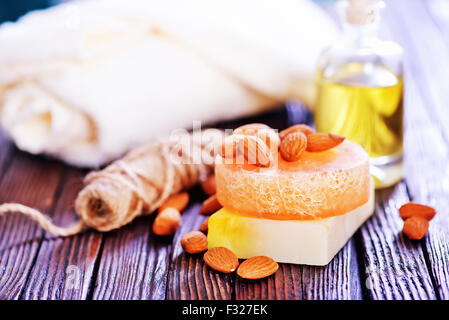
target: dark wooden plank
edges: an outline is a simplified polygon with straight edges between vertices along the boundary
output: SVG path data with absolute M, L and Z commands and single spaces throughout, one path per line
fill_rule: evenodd
M 170 271 L 168 281 L 168 299 L 174 299 L 213 300 L 227 300 L 232 298 L 232 293 L 234 274 L 225 274 L 217 272 L 209 268 L 204 262 L 202 253 L 194 255 L 183 252 L 180 242 L 183 235 L 194 230 L 198 230 L 200 225 L 205 218 L 199 215 L 200 204 L 198 202 L 191 206 L 183 213 L 182 224 L 175 235 L 173 241 L 173 248 L 171 256 Z
M 369 297 L 373 299 L 435 299 L 436 295 L 433 288 L 432 280 L 428 271 L 423 251 L 419 242 L 409 240 L 401 233 L 403 222 L 398 213 L 399 206 L 409 201 L 405 186 L 402 182 L 394 187 L 376 192 L 376 214 L 361 227 L 361 241 L 363 246 L 364 258 L 365 287 L 368 291 Z
M 259 280 L 247 280 L 237 277 L 235 293 L 236 299 L 241 300 L 266 299 L 270 300 L 274 299 L 315 300 L 351 300 L 362 299 L 362 295 L 361 278 L 359 274 L 357 259 L 357 255 L 353 238 L 346 245 L 326 267 L 286 264 L 280 264 L 280 268 L 273 276 Z
M 6 169 L 10 162 L 11 156 L 13 152 L 14 148 L 11 142 L 0 129 L 0 178 L 2 177 Z
M 36 254 L 39 249 L 43 232 L 35 223 L 25 216 L 16 214 L 8 214 L 0 218 L 0 299 L 18 299 L 34 262 Z M 62 167 L 59 163 L 28 155 L 17 151 L 12 157 L 11 164 L 0 182 L 0 203 L 7 202 L 17 202 L 34 207 L 45 212 L 50 212 L 54 204 L 59 185 Z
M 104 245 L 100 261 L 96 284 L 93 294 L 93 299 L 147 299 L 156 300 L 165 298 L 166 284 L 166 280 L 169 264 L 170 241 L 152 236 L 151 230 L 153 217 L 143 217 L 137 219 L 130 224 L 120 229 L 104 234 Z
M 309 300 L 359 300 L 363 298 L 362 293 L 362 285 L 359 267 L 358 266 L 358 255 L 355 244 L 354 236 L 346 245 L 326 267 L 322 267 L 302 266 L 303 293 L 304 299 Z
M 407 123 L 406 138 L 406 180 L 411 198 L 415 201 L 431 205 L 437 209 L 438 213 L 430 225 L 430 230 L 424 242 L 424 252 L 428 260 L 430 271 L 437 288 L 439 297 L 443 299 L 449 299 L 449 152 L 449 111 L 446 104 L 449 99 L 449 88 L 446 80 L 449 67 L 449 53 L 448 46 L 425 6 L 426 1 L 405 1 L 401 0 L 390 4 L 393 10 L 388 18 L 388 23 L 396 40 L 403 46 L 407 57 L 406 62 L 409 72 L 406 78 Z M 402 12 L 404 7 L 410 8 L 406 15 Z
M 102 237 L 100 233 L 90 230 L 79 235 L 63 238 L 46 233 L 35 262 L 24 287 L 24 292 L 20 298 L 24 299 L 87 299 L 92 281 L 95 262 L 98 257 Z M 52 218 L 57 225 L 69 225 L 78 219 L 74 210 L 73 204 L 79 191 L 83 185 L 82 179 L 85 172 L 71 168 L 67 168 L 65 173 L 63 186 Z

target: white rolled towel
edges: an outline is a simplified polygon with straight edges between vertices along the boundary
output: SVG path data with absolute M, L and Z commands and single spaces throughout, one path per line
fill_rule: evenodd
M 297 98 L 309 104 L 313 98 L 313 80 L 316 60 L 320 51 L 336 37 L 337 30 L 333 23 L 319 7 L 306 0 L 86 0 L 66 3 L 46 10 L 29 13 L 15 23 L 5 23 L 0 28 L 0 123 L 19 148 L 35 154 L 47 154 L 78 166 L 96 167 L 117 158 L 130 149 L 162 134 L 168 134 L 173 128 L 191 127 L 194 120 L 208 122 L 253 114 L 291 98 Z

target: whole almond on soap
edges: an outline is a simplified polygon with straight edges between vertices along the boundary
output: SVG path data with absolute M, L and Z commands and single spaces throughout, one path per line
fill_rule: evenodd
M 410 202 L 401 206 L 399 210 L 400 215 L 403 220 L 414 216 L 418 216 L 426 219 L 430 221 L 435 215 L 436 214 L 436 210 L 434 208 L 424 205 L 412 202 Z
M 271 129 L 268 125 L 261 123 L 249 123 L 251 124 L 247 124 L 237 127 L 233 132 L 233 134 L 252 135 L 257 135 L 258 131 L 260 130 L 267 129 Z
M 237 145 L 239 142 L 243 137 L 244 136 L 232 135 L 231 136 L 227 136 L 224 140 L 221 147 L 220 154 L 223 158 L 230 159 L 235 159 L 237 155 Z
M 345 137 L 338 135 L 330 133 L 329 134 L 325 133 L 313 133 L 308 135 L 307 136 L 307 146 L 306 151 L 311 152 L 319 152 L 328 150 L 337 146 L 342 143 L 345 139 Z
M 283 159 L 291 162 L 299 160 L 307 147 L 307 139 L 306 135 L 298 131 L 296 131 L 289 134 L 282 139 L 280 147 L 280 153 Z
M 208 245 L 207 238 L 204 233 L 203 233 L 199 231 L 192 231 L 183 236 L 181 240 L 181 245 L 184 250 L 188 253 L 193 254 L 199 253 L 207 250 Z
M 165 236 L 173 234 L 177 231 L 181 221 L 181 214 L 177 209 L 169 207 L 159 212 L 155 219 L 153 223 L 153 231 L 156 235 Z
M 230 273 L 236 270 L 239 264 L 238 258 L 233 252 L 228 249 L 224 247 L 215 247 L 208 250 L 204 255 L 204 260 L 207 265 L 211 268 L 217 271 L 225 273 Z
M 239 144 L 237 148 L 239 153 L 243 154 L 248 163 L 263 167 L 269 167 L 273 162 L 273 156 L 270 150 L 266 144 L 259 138 L 255 136 L 245 136 Z
M 282 140 L 284 137 L 293 132 L 300 132 L 306 135 L 307 136 L 315 132 L 314 129 L 309 126 L 305 124 L 298 124 L 289 127 L 286 129 L 282 130 L 279 134 L 279 138 Z
M 253 124 L 248 124 L 241 126 L 234 130 L 233 135 L 244 135 L 255 136 L 259 138 L 270 150 L 278 150 L 280 142 L 279 136 L 275 130 L 264 124 L 260 123 L 251 123 Z

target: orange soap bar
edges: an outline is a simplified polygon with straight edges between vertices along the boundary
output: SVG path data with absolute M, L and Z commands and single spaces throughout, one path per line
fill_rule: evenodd
M 361 206 L 367 202 L 370 196 L 371 180 L 369 169 L 369 157 L 362 147 L 355 143 L 346 140 L 335 148 L 321 152 L 305 152 L 297 162 L 287 162 L 279 156 L 277 163 L 268 168 L 264 168 L 249 164 L 228 164 L 225 159 L 218 157 L 216 162 L 215 173 L 217 189 L 217 198 L 222 205 L 230 210 L 251 216 L 269 219 L 284 220 L 307 220 L 325 218 L 344 214 Z

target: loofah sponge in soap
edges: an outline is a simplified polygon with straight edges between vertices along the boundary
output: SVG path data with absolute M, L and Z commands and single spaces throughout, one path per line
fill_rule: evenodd
M 325 218 L 344 214 L 359 207 L 367 202 L 370 196 L 371 180 L 369 169 L 369 155 L 357 144 L 347 140 L 335 148 L 321 152 L 305 152 L 300 161 L 288 162 L 279 157 L 277 165 L 267 168 L 263 168 L 248 164 L 225 164 L 222 158 L 217 159 L 215 171 L 217 187 L 217 198 L 223 206 L 233 211 L 255 217 L 280 220 L 305 220 Z

